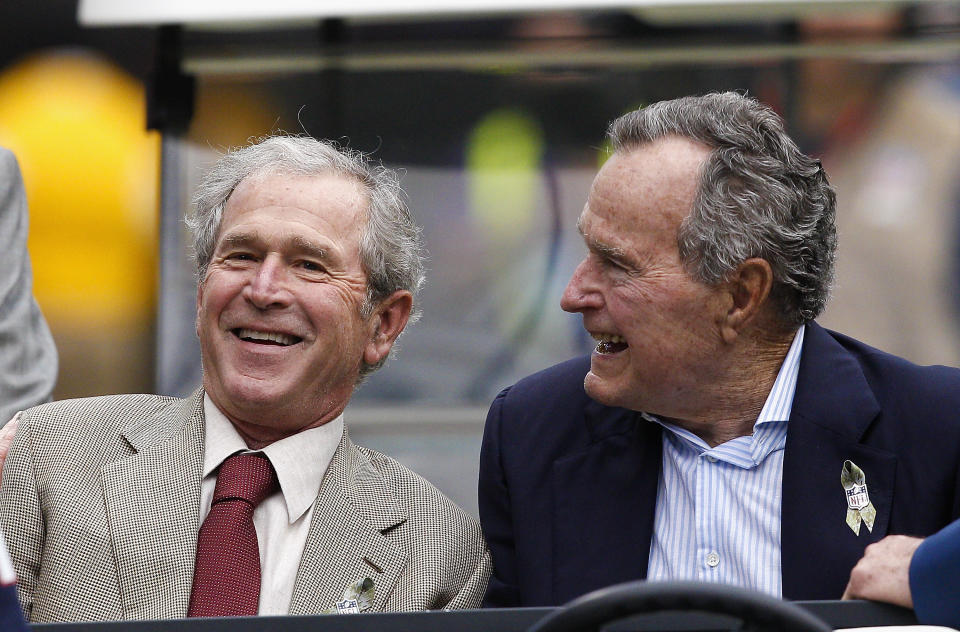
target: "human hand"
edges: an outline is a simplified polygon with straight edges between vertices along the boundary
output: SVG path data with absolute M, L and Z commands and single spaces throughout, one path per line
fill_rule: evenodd
M 0 474 L 2 474 L 2 467 L 9 449 L 12 444 L 16 431 L 19 419 L 19 413 L 0 429 Z
M 909 608 L 914 607 L 909 584 L 909 568 L 914 553 L 924 539 L 899 535 L 892 535 L 868 546 L 863 557 L 852 570 L 849 582 L 843 595 L 842 599 L 863 599 L 886 602 Z

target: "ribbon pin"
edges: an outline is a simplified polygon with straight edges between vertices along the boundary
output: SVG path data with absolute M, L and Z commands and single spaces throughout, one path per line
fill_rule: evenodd
M 322 612 L 322 614 L 353 614 L 363 612 L 369 609 L 373 602 L 375 594 L 375 588 L 373 580 L 368 577 L 356 582 L 347 587 L 342 596 L 341 600 L 337 601 L 334 606 Z
M 876 509 L 870 500 L 864 474 L 858 466 L 850 460 L 846 460 L 843 465 L 841 476 L 841 483 L 845 491 L 848 507 L 846 515 L 846 523 L 856 535 L 860 534 L 861 519 L 871 533 L 876 517 Z

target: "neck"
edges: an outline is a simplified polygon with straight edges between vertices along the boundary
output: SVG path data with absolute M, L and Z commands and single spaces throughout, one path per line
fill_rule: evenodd
M 338 413 L 296 428 L 286 429 L 267 427 L 255 424 L 250 424 L 227 417 L 237 432 L 244 441 L 248 448 L 252 450 L 259 450 L 271 444 L 293 435 L 304 431 L 319 427 L 335 419 Z
M 235 407 L 222 405 L 211 395 L 211 401 L 232 425 L 249 449 L 258 450 L 283 439 L 301 432 L 319 427 L 337 418 L 343 411 L 348 402 L 344 401 L 322 407 L 325 411 L 319 416 L 308 415 L 305 411 L 296 410 L 292 411 L 281 410 L 271 407 L 260 407 L 239 409 Z
M 679 416 L 664 419 L 695 434 L 712 448 L 738 437 L 752 435 L 754 426 L 768 397 L 794 337 L 794 333 L 774 339 L 755 338 L 752 344 L 745 344 L 719 380 L 714 381 L 704 388 L 698 400 L 704 404 L 689 409 Z

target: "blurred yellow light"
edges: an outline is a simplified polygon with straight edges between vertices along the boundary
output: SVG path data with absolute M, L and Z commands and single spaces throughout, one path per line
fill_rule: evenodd
M 30 211 L 29 245 L 34 273 L 35 293 L 49 321 L 70 321 L 72 327 L 111 327 L 151 318 L 156 278 L 159 159 L 159 134 L 145 130 L 145 100 L 143 87 L 133 78 L 100 57 L 81 51 L 58 51 L 38 54 L 0 72 L 0 143 L 15 152 L 23 172 Z
M 495 240 L 513 241 L 526 238 L 527 232 L 533 223 L 538 199 L 540 195 L 541 165 L 545 149 L 542 131 L 537 121 L 525 113 L 514 109 L 500 109 L 487 114 L 473 129 L 466 146 L 466 161 L 470 207 L 479 227 Z

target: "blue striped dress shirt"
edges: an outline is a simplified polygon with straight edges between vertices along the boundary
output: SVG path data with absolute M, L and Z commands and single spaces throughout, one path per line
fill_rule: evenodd
M 647 576 L 651 581 L 692 580 L 736 585 L 780 597 L 782 592 L 780 539 L 781 487 L 787 426 L 796 387 L 804 330 L 802 326 L 795 336 L 757 420 L 752 435 L 739 437 L 712 448 L 693 433 L 646 414 L 645 419 L 663 425 L 663 452 Z

